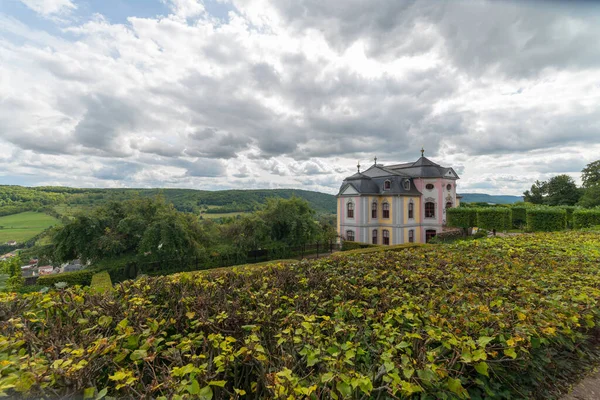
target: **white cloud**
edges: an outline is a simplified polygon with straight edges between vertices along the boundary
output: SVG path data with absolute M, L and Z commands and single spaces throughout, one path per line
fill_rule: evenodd
M 85 21 L 61 23 L 60 32 L 52 34 L 27 26 L 10 15 L 0 18 L 0 55 L 0 146 L 15 156 L 0 158 L 5 176 L 37 176 L 38 182 L 94 186 L 160 186 L 206 188 L 241 187 L 300 187 L 335 192 L 344 176 L 354 172 L 357 159 L 367 166 L 376 154 L 383 164 L 415 159 L 422 145 L 436 162 L 461 168 L 460 189 L 520 194 L 532 180 L 557 172 L 577 173 L 577 160 L 591 160 L 599 154 L 600 46 L 590 38 L 600 33 L 593 22 L 594 12 L 565 11 L 560 5 L 546 7 L 540 12 L 526 4 L 491 2 L 454 2 L 450 4 L 350 0 L 343 4 L 303 0 L 234 0 L 227 20 L 216 20 L 199 0 L 164 0 L 171 10 L 169 16 L 150 18 L 129 17 L 126 24 L 113 23 L 98 14 Z M 45 16 L 63 15 L 76 7 L 69 0 L 23 1 Z
M 23 3 L 28 7 L 38 13 L 44 16 L 49 16 L 57 14 L 62 14 L 67 13 L 77 8 L 77 6 L 70 0 L 19 0 Z

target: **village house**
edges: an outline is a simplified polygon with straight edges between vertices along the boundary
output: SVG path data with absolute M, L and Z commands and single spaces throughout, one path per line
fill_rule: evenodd
M 407 243 L 425 243 L 442 231 L 445 224 L 446 209 L 459 206 L 460 198 L 456 193 L 458 176 L 452 167 L 443 167 L 426 158 L 422 148 L 418 161 L 392 165 L 377 164 L 377 158 L 371 167 L 361 173 L 359 164 L 357 173 L 344 179 L 337 196 L 337 232 L 344 240 L 387 245 Z

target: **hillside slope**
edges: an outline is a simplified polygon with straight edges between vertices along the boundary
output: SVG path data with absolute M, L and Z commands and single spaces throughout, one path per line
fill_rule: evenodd
M 497 204 L 512 204 L 516 202 L 523 201 L 523 197 L 519 196 L 507 195 L 493 195 L 477 193 L 461 193 L 460 195 L 464 197 L 460 202 L 466 203 L 481 202 Z

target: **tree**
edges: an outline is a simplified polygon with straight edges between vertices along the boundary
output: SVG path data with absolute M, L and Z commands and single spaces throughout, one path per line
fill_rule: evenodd
M 587 189 L 595 186 L 600 185 L 600 159 L 587 165 L 582 171 L 582 187 Z
M 257 213 L 258 217 L 264 220 L 271 241 L 276 242 L 290 246 L 295 246 L 302 245 L 315 240 L 318 233 L 318 225 L 315 221 L 315 212 L 309 205 L 308 201 L 295 197 L 288 199 L 268 199 L 266 207 Z
M 592 208 L 600 205 L 600 184 L 589 187 L 585 189 L 582 196 L 579 201 L 578 205 L 588 208 Z
M 536 182 L 532 185 L 530 190 L 528 190 L 523 193 L 524 197 L 524 201 L 535 204 L 544 204 L 544 198 L 547 194 L 547 182 L 541 182 L 537 179 Z
M 21 264 L 21 259 L 18 257 L 13 257 L 3 262 L 2 270 L 8 273 L 9 277 L 6 283 L 9 290 L 16 290 L 23 286 L 24 282 L 24 279 L 22 275 Z
M 551 206 L 568 205 L 572 206 L 578 203 L 581 193 L 574 180 L 570 176 L 563 174 L 552 178 L 546 183 L 547 196 L 544 200 L 544 203 Z

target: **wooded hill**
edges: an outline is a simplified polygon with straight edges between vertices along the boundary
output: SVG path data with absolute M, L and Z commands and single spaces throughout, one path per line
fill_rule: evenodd
M 219 191 L 209 191 L 189 189 L 86 189 L 63 187 L 40 187 L 0 186 L 0 216 L 63 204 L 73 206 L 97 206 L 112 200 L 125 200 L 137 197 L 148 197 L 163 196 L 167 202 L 173 203 L 177 210 L 182 211 L 196 213 L 202 212 L 209 213 L 249 212 L 264 204 L 268 198 L 282 198 L 287 199 L 294 196 L 307 200 L 312 208 L 319 214 L 332 214 L 336 212 L 336 200 L 334 195 L 304 190 L 292 189 L 227 190 Z

